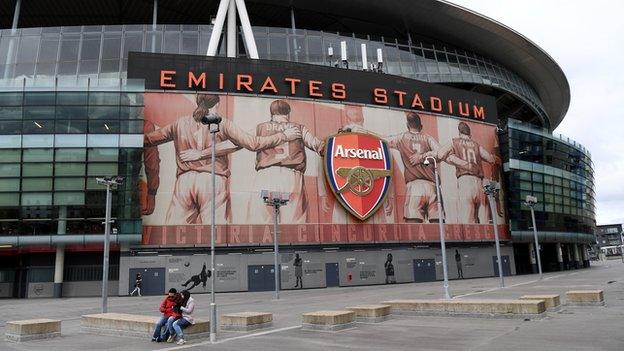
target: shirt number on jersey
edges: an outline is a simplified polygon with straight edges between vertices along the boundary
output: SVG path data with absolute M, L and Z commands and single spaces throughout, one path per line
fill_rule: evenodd
M 462 159 L 468 162 L 468 163 L 477 164 L 476 155 L 474 150 L 472 149 L 470 149 L 462 148 Z

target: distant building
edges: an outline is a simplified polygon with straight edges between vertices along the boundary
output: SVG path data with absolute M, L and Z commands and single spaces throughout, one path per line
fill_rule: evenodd
M 596 226 L 596 239 L 598 247 L 604 251 L 607 256 L 612 255 L 617 255 L 621 254 L 621 250 L 620 246 L 622 243 L 620 236 L 624 233 L 623 224 L 611 224 L 609 225 L 600 225 Z

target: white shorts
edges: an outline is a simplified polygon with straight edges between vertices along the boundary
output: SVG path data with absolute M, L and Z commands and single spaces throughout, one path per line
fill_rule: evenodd
M 286 192 L 290 194 L 288 205 L 280 207 L 280 223 L 287 224 L 301 224 L 306 223 L 308 206 L 304 185 L 304 176 L 301 172 L 291 169 L 277 166 L 267 168 L 257 171 L 256 175 L 253 182 L 253 188 L 259 193 L 253 193 L 248 201 L 247 212 L 247 223 L 252 224 L 268 224 L 273 223 L 274 213 L 274 207 L 265 205 L 260 196 L 259 191 L 264 190 L 279 192 Z
M 463 175 L 458 178 L 458 197 L 459 199 L 458 208 L 460 223 L 479 223 L 479 211 L 485 202 L 485 196 L 483 188 L 483 182 L 482 178 L 470 175 Z
M 210 224 L 212 216 L 212 188 L 211 173 L 206 172 L 188 171 L 177 176 L 171 201 L 166 216 L 166 225 Z M 216 175 L 215 179 L 216 193 L 216 224 L 226 224 L 230 198 L 229 192 L 227 188 L 227 177 Z
M 438 208 L 438 200 L 434 182 L 422 179 L 417 179 L 407 183 L 406 194 L 406 198 L 404 210 L 404 215 L 405 219 L 416 219 L 424 222 L 426 220 L 439 219 Z

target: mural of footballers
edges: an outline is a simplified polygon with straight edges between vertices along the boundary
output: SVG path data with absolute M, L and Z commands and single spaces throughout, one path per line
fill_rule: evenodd
M 173 141 L 175 149 L 175 159 L 177 167 L 175 185 L 165 220 L 167 225 L 186 224 L 204 224 L 210 222 L 211 212 L 211 137 L 209 127 L 200 123 L 201 117 L 217 113 L 220 100 L 219 95 L 205 94 L 196 94 L 196 107 L 191 115 L 179 118 L 168 125 L 145 134 L 144 147 L 152 147 Z M 300 131 L 290 126 L 265 137 L 251 136 L 227 119 L 223 119 L 216 137 L 217 142 L 229 141 L 235 147 L 218 151 L 215 165 L 216 169 L 216 210 L 218 223 L 228 223 L 229 203 L 228 178 L 230 174 L 228 153 L 243 148 L 253 151 L 274 147 L 290 140 L 300 138 Z M 158 162 L 158 157 L 145 158 L 145 169 L 158 169 L 153 163 Z M 156 189 L 150 189 L 155 193 Z
M 444 146 L 438 150 L 438 159 L 445 160 L 456 167 L 456 173 L 458 188 L 458 207 L 460 223 L 480 223 L 479 216 L 479 211 L 481 207 L 485 205 L 485 196 L 483 188 L 483 181 L 484 175 L 483 166 L 483 162 L 499 165 L 501 160 L 496 156 L 490 153 L 476 141 L 472 139 L 470 126 L 465 122 L 461 121 L 458 125 L 459 136 L 452 139 L 451 144 Z
M 406 222 L 422 223 L 424 222 L 437 223 L 440 217 L 437 205 L 438 201 L 436 193 L 433 167 L 422 164 L 426 157 L 436 155 L 440 147 L 439 143 L 431 136 L 422 132 L 423 126 L 421 118 L 417 112 L 407 112 L 406 117 L 407 132 L 385 138 L 389 146 L 399 151 L 404 167 L 404 176 L 407 188 L 404 209 L 404 217 Z
M 308 202 L 304 186 L 304 177 L 307 159 L 305 149 L 307 148 L 320 155 L 324 146 L 322 141 L 316 138 L 304 125 L 296 123 L 290 121 L 291 107 L 286 100 L 274 100 L 269 106 L 270 120 L 257 125 L 256 134 L 258 138 L 270 138 L 283 133 L 287 130 L 294 129 L 298 131 L 298 138 L 289 138 L 269 147 L 259 148 L 256 154 L 255 168 L 257 172 L 253 181 L 253 189 L 274 191 L 290 194 L 289 203 L 280 209 L 280 222 L 291 224 L 302 224 L 307 222 Z M 260 201 L 248 201 L 247 219 L 248 223 L 258 223 L 267 224 L 273 221 L 273 209 Z
M 211 272 L 206 270 L 206 264 L 204 263 L 202 269 L 200 273 L 196 275 L 194 275 L 188 280 L 185 283 L 181 284 L 184 287 L 189 291 L 200 284 L 200 282 L 205 290 L 207 283 L 207 279 L 211 277 Z M 192 286 L 188 286 L 191 282 Z

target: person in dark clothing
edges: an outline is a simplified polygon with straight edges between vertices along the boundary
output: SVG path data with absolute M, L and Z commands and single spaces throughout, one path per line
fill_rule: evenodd
M 455 255 L 455 259 L 457 267 L 458 275 L 458 279 L 462 279 L 464 278 L 463 273 L 461 258 L 461 256 L 457 249 L 456 250 Z
M 142 279 L 142 277 L 140 273 L 137 273 L 136 275 L 135 282 L 135 286 L 134 290 L 130 293 L 130 296 L 133 296 L 136 291 L 138 297 L 142 296 L 141 295 Z
M 198 275 L 194 275 L 188 280 L 184 283 L 181 285 L 187 289 L 185 290 L 191 290 L 195 287 L 199 285 L 201 283 L 204 288 L 206 287 L 207 283 L 207 279 L 211 277 L 211 272 L 206 270 L 206 264 L 204 263 L 202 270 Z M 186 287 L 191 283 L 193 283 L 190 287 Z
M 392 254 L 389 253 L 387 256 L 387 260 L 384 264 L 386 277 L 386 281 L 385 279 L 386 284 L 391 284 L 396 283 L 394 266 L 392 262 L 393 258 Z
M 293 264 L 295 268 L 295 272 L 296 282 L 295 288 L 300 287 L 298 288 L 303 288 L 302 277 L 302 260 L 299 255 L 300 254 L 296 254 L 295 259 Z

